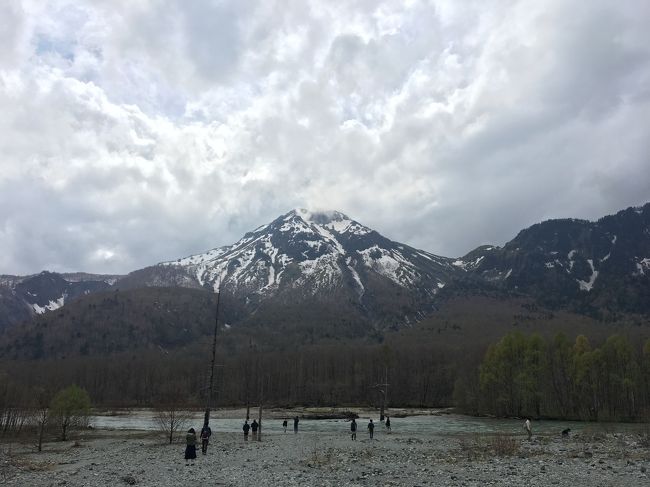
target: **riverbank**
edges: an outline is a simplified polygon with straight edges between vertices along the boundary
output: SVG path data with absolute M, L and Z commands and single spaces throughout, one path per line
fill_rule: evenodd
M 328 486 L 403 486 L 447 485 L 456 486 L 510 485 L 577 487 L 602 485 L 627 487 L 644 486 L 650 484 L 650 445 L 644 433 L 581 432 L 565 438 L 557 434 L 538 435 L 529 440 L 524 435 L 464 434 L 408 434 L 396 431 L 389 435 L 380 425 L 373 440 L 369 440 L 364 423 L 360 423 L 358 441 L 351 441 L 345 423 L 338 432 L 278 432 L 263 435 L 262 440 L 244 442 L 242 434 L 216 432 L 207 456 L 200 455 L 194 466 L 186 466 L 183 458 L 184 444 L 165 445 L 158 434 L 139 431 L 85 431 L 76 435 L 76 441 L 47 443 L 42 453 L 37 453 L 31 444 L 2 445 L 4 454 L 0 466 L 0 481 L 10 485 L 51 486 L 114 486 L 118 485 L 175 486 L 196 482 L 205 485 L 250 486 L 292 486 L 305 485 Z

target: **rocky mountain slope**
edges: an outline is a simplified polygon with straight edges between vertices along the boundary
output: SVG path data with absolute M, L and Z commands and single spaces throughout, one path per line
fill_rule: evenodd
M 235 244 L 170 262 L 165 262 L 130 275 L 122 282 L 134 285 L 153 285 L 169 282 L 170 275 L 176 275 L 175 283 L 216 289 L 220 283 L 232 290 L 260 296 L 272 294 L 289 289 L 300 289 L 302 293 L 311 294 L 345 286 L 361 297 L 366 293 L 367 281 L 371 275 L 405 288 L 421 289 L 423 293 L 434 294 L 459 272 L 452 264 L 453 259 L 441 257 L 394 242 L 338 212 L 314 212 L 298 209 L 281 216 L 267 225 L 262 226 L 247 234 Z
M 213 291 L 220 286 L 229 297 L 233 322 L 254 322 L 276 327 L 294 321 L 296 316 L 305 322 L 351 323 L 367 331 L 400 326 L 420 320 L 436 307 L 443 289 L 462 289 L 465 294 L 480 293 L 486 290 L 530 296 L 549 308 L 565 308 L 594 315 L 613 313 L 650 313 L 650 203 L 642 207 L 627 209 L 594 222 L 570 219 L 546 221 L 527 228 L 502 247 L 483 246 L 458 259 L 442 257 L 395 242 L 339 212 L 315 212 L 294 210 L 248 233 L 235 244 L 135 271 L 125 276 L 101 276 L 86 274 L 58 274 L 46 272 L 28 277 L 0 276 L 0 329 L 61 306 L 77 297 L 101 291 L 118 289 L 125 290 L 147 287 L 183 287 Z
M 0 276 L 0 330 L 14 323 L 26 320 L 34 316 L 58 309 L 68 302 L 78 297 L 109 289 L 121 276 L 104 276 L 81 273 L 67 274 L 61 274 L 44 271 L 39 274 L 25 277 L 4 275 Z
M 650 203 L 640 207 L 627 209 L 594 222 L 573 219 L 551 220 L 534 225 L 522 231 L 502 248 L 491 246 L 480 247 L 454 263 L 461 268 L 481 279 L 498 287 L 523 293 L 534 297 L 547 306 L 568 307 L 587 312 L 608 312 L 617 311 L 637 313 L 650 313 Z
M 442 257 L 392 241 L 339 212 L 311 212 L 300 209 L 294 210 L 247 234 L 235 244 L 174 261 L 162 263 L 130 274 L 120 281 L 120 288 L 167 285 L 203 288 L 215 290 L 221 285 L 223 291 L 242 300 L 249 312 L 282 304 L 294 306 L 298 303 L 328 303 L 335 307 L 347 303 L 375 322 L 388 324 L 416 318 L 432 308 L 436 295 L 448 282 L 461 277 L 464 271 L 453 265 L 453 259 Z

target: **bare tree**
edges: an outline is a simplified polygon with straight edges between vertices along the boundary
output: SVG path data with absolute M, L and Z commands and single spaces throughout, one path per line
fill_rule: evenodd
M 51 395 L 45 388 L 37 388 L 34 394 L 35 398 L 35 402 L 33 416 L 35 422 L 38 428 L 38 451 L 41 452 L 44 433 L 49 421 L 50 415 L 49 406 Z
M 154 420 L 160 430 L 168 440 L 170 445 L 173 443 L 174 435 L 180 430 L 182 430 L 192 416 L 191 412 L 187 410 L 187 406 L 183 399 L 183 395 L 180 388 L 171 386 L 162 394 L 158 405 L 155 409 Z

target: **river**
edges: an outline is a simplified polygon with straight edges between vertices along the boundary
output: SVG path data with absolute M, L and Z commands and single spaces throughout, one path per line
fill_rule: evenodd
M 514 434 L 523 433 L 523 420 L 482 418 L 453 414 L 433 414 L 423 414 L 397 418 L 391 416 L 391 425 L 393 433 L 412 435 L 435 434 L 450 434 L 497 433 Z M 94 428 L 103 429 L 154 431 L 158 428 L 155 418 L 155 410 L 139 409 L 112 415 L 94 415 L 90 417 L 90 423 Z M 601 423 L 546 420 L 532 421 L 534 434 L 560 434 L 563 429 L 571 428 L 572 432 L 584 431 L 627 432 L 639 431 L 648 425 L 629 423 Z M 347 432 L 349 428 L 349 420 L 341 419 L 314 419 L 300 418 L 299 431 L 326 433 Z M 218 410 L 212 412 L 210 424 L 213 433 L 224 432 L 241 432 L 243 418 L 221 417 Z M 376 424 L 375 432 L 380 433 L 385 431 L 383 424 L 379 422 L 379 414 L 367 411 L 360 413 L 357 421 L 360 433 L 365 432 L 370 417 Z M 282 415 L 275 411 L 272 416 L 263 420 L 264 434 L 282 434 Z M 189 421 L 185 424 L 185 428 L 194 427 L 197 431 L 202 427 L 203 412 L 193 412 Z M 293 411 L 287 411 L 288 426 L 287 433 L 293 433 L 293 415 L 300 414 Z M 252 413 L 251 420 L 257 417 Z

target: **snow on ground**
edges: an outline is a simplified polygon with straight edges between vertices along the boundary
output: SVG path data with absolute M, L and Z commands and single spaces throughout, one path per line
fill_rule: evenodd
M 573 258 L 574 256 L 577 252 L 577 250 L 572 250 L 568 253 L 567 257 L 569 261 L 569 270 L 570 272 L 573 268 L 574 264 L 574 260 Z
M 592 290 L 594 284 L 598 276 L 599 272 L 595 270 L 592 259 L 588 259 L 587 261 L 591 267 L 592 273 L 589 280 L 590 281 L 576 280 L 580 286 L 580 290 L 588 292 Z
M 650 269 L 650 258 L 644 258 L 637 262 L 636 265 L 638 271 L 635 275 L 645 275 L 645 271 Z
M 54 301 L 50 300 L 48 304 L 42 307 L 35 303 L 31 305 L 32 309 L 34 310 L 36 314 L 42 314 L 48 311 L 52 311 L 60 308 L 64 305 L 65 299 L 65 295 L 64 295 Z

